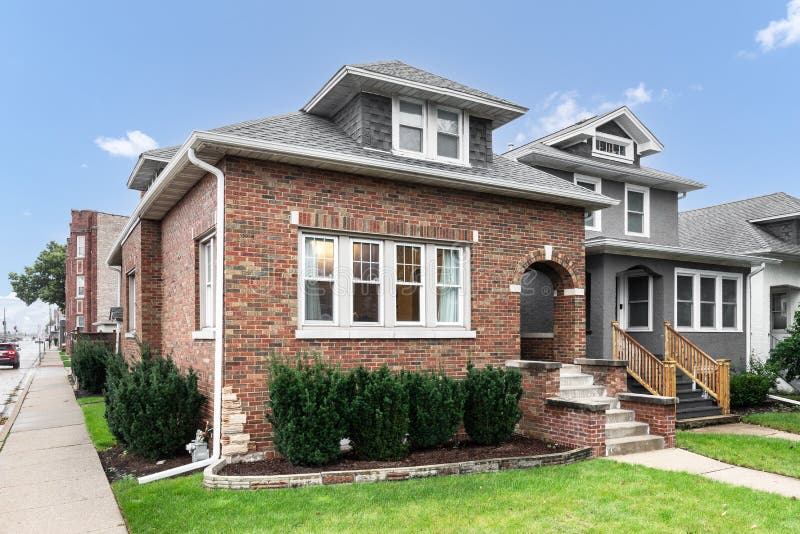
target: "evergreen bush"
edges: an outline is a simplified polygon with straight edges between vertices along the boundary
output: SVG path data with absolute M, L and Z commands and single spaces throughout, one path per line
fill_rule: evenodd
M 349 439 L 358 458 L 373 460 L 395 460 L 404 456 L 409 449 L 405 439 L 409 426 L 409 409 L 408 394 L 400 376 L 392 374 L 388 367 L 384 366 L 376 371 L 369 371 L 361 367 L 351 372 L 348 378 L 348 390 L 351 401 L 349 412 Z
M 74 346 L 71 358 L 71 365 L 78 382 L 80 388 L 90 393 L 102 393 L 106 380 L 106 368 L 111 354 L 106 345 L 98 342 L 85 340 L 79 340 Z
M 522 377 L 521 373 L 515 369 L 494 368 L 490 365 L 482 369 L 476 369 L 470 361 L 467 367 L 467 376 L 464 383 L 465 394 L 464 421 L 466 432 L 473 441 L 479 444 L 498 444 L 510 438 L 522 414 L 518 404 L 523 392 L 521 385 Z
M 453 437 L 463 416 L 464 396 L 462 384 L 442 373 L 429 373 L 403 372 L 402 377 L 405 384 L 409 401 L 409 443 L 413 449 L 423 449 L 441 446 Z

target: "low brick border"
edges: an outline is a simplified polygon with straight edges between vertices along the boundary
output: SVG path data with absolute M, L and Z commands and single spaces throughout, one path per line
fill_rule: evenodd
M 223 459 L 207 467 L 204 471 L 203 486 L 210 489 L 228 489 L 243 490 L 297 488 L 301 487 L 353 483 L 365 483 L 385 481 L 395 481 L 464 474 L 485 473 L 558 465 L 565 465 L 591 458 L 593 450 L 589 447 L 583 447 L 564 452 L 533 456 L 500 458 L 431 465 L 361 470 L 337 471 L 282 475 L 246 476 L 231 476 L 218 474 L 228 463 L 227 459 Z

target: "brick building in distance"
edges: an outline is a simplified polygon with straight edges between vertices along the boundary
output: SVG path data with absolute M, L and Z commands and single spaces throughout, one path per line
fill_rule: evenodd
M 71 352 L 72 336 L 76 331 L 116 333 L 117 322 L 110 319 L 111 308 L 119 306 L 119 293 L 120 273 L 119 269 L 107 265 L 106 260 L 115 240 L 127 223 L 128 217 L 89 210 L 72 210 L 69 237 L 67 243 L 66 266 L 66 337 L 67 351 Z

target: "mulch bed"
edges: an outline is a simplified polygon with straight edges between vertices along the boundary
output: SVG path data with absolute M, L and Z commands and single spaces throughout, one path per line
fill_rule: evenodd
M 732 413 L 739 415 L 745 415 L 762 413 L 777 412 L 787 413 L 800 411 L 800 406 L 774 401 L 767 401 L 767 402 L 757 405 L 739 408 L 732 408 Z
M 188 453 L 164 460 L 159 464 L 159 460 L 152 460 L 126 452 L 121 445 L 116 445 L 110 449 L 97 452 L 110 483 L 128 476 L 139 477 L 151 474 L 187 464 L 191 462 L 191 457 Z
M 361 470 L 443 464 L 487 459 L 543 455 L 568 451 L 572 447 L 555 445 L 521 436 L 514 436 L 507 442 L 496 446 L 490 445 L 479 445 L 468 442 L 455 442 L 443 448 L 412 452 L 409 456 L 397 461 L 379 461 L 359 460 L 350 452 L 343 454 L 337 462 L 320 467 L 308 467 L 294 466 L 284 458 L 267 459 L 255 462 L 238 463 L 226 465 L 219 474 L 224 475 L 251 476 L 296 474 L 351 470 Z

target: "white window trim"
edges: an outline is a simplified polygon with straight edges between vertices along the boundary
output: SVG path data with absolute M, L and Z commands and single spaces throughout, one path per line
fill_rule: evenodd
M 85 297 L 85 275 L 76 275 L 76 297 Z M 80 279 L 81 283 L 78 283 Z
M 592 140 L 592 155 L 597 157 L 630 163 L 634 162 L 634 143 L 632 139 L 625 138 L 602 132 L 595 131 L 594 137 Z M 620 145 L 625 147 L 626 155 L 623 156 L 599 150 L 596 148 L 598 140 L 614 144 Z
M 574 176 L 574 182 L 577 186 L 579 181 L 582 182 L 594 184 L 595 188 L 594 192 L 602 195 L 602 179 L 576 173 Z M 602 210 L 596 210 L 593 212 L 594 224 L 591 226 L 585 226 L 585 230 L 598 231 L 598 232 L 602 231 L 602 219 L 601 221 Z M 627 218 L 627 212 L 626 214 L 626 220 Z
M 653 276 L 645 272 L 632 272 L 619 275 L 620 282 L 618 286 L 618 303 L 617 310 L 619 317 L 618 317 L 621 327 L 625 330 L 631 332 L 653 332 Z M 648 327 L 632 327 L 628 326 L 629 319 L 628 286 L 628 279 L 632 277 L 640 277 L 645 275 L 648 280 Z M 620 302 L 623 306 L 620 311 L 619 306 Z
M 715 332 L 742 333 L 743 301 L 743 274 L 737 273 L 677 268 L 674 273 L 673 286 L 674 325 L 677 330 L 683 332 Z M 693 310 L 692 327 L 677 326 L 677 276 L 693 276 Z M 700 319 L 700 278 L 716 278 L 715 311 L 715 327 L 698 327 Z M 737 295 L 736 308 L 736 327 L 722 327 L 723 306 L 722 295 L 722 280 L 736 280 Z
M 354 237 L 349 239 L 349 264 L 350 286 L 348 289 L 348 300 L 350 305 L 348 317 L 353 325 L 358 327 L 367 326 L 384 326 L 385 306 L 385 268 L 384 245 L 383 241 L 371 239 Z M 379 248 L 379 280 L 377 283 L 368 281 L 356 281 L 354 270 L 354 243 L 377 244 Z M 353 286 L 357 283 L 361 283 L 375 285 L 379 285 L 378 322 L 357 322 L 353 320 L 353 316 L 355 308 L 354 301 L 355 294 Z
M 392 153 L 402 156 L 425 160 L 442 162 L 462 166 L 470 167 L 469 158 L 469 114 L 463 110 L 415 98 L 395 95 L 392 99 Z M 400 100 L 423 105 L 423 117 L 422 152 L 404 150 L 399 147 L 400 112 L 399 108 Z M 438 132 L 437 119 L 437 112 L 438 108 L 459 114 L 459 158 L 440 157 L 437 152 L 437 136 Z
M 471 320 L 470 294 L 471 288 L 469 277 L 471 257 L 469 246 L 438 245 L 430 242 L 386 239 L 315 232 L 299 232 L 298 243 L 298 327 L 294 336 L 299 339 L 366 339 L 395 338 L 399 339 L 434 338 L 441 339 L 476 338 L 475 331 L 470 330 Z M 306 238 L 334 239 L 334 321 L 305 321 L 304 271 Z M 381 243 L 381 272 L 382 278 L 381 305 L 382 323 L 353 323 L 352 318 L 352 241 Z M 399 322 L 395 321 L 396 261 L 396 245 L 419 246 L 422 250 L 422 290 L 419 323 Z M 459 323 L 437 323 L 436 290 L 436 248 L 456 249 L 460 251 Z M 339 258 L 342 253 L 350 258 L 350 266 L 340 273 Z M 391 298 L 387 297 L 391 287 Z
M 76 258 L 85 258 L 85 246 L 86 242 L 85 235 L 76 235 Z
M 625 187 L 625 210 L 624 215 L 625 235 L 640 237 L 650 237 L 650 189 L 647 187 L 628 184 L 626 182 Z M 628 204 L 628 195 L 629 191 L 644 193 L 643 206 L 643 233 L 631 232 L 628 227 L 628 215 L 629 211 Z
M 215 234 L 213 233 L 200 240 L 198 244 L 199 258 L 199 275 L 198 279 L 199 287 L 199 324 L 200 330 L 192 332 L 192 339 L 199 340 L 214 339 L 215 327 L 215 309 L 216 304 L 215 299 L 216 294 L 215 281 L 216 260 L 215 255 Z M 206 247 L 210 247 L 211 255 L 210 259 L 212 272 L 210 281 L 207 278 L 207 265 L 205 265 L 205 251 Z M 211 287 L 211 310 L 208 309 L 208 295 L 207 286 Z
M 84 302 L 83 298 L 76 298 L 75 309 L 76 316 L 77 315 L 83 315 L 84 313 L 84 305 L 83 307 Z
M 391 312 L 394 319 L 394 325 L 400 327 L 424 327 L 426 318 L 426 305 L 428 300 L 427 296 L 428 274 L 426 271 L 426 264 L 427 258 L 425 245 L 421 243 L 403 242 L 394 242 L 391 247 L 394 255 L 391 259 L 391 263 L 386 264 L 394 266 L 394 273 L 389 277 L 394 280 L 393 291 L 393 295 L 395 298 L 389 299 L 392 310 Z M 421 271 L 419 284 L 398 282 L 396 276 L 397 261 L 396 256 L 397 246 L 410 246 L 420 248 Z M 399 321 L 396 319 L 396 294 L 398 285 L 420 286 L 420 321 Z
M 135 268 L 126 273 L 126 289 L 127 295 L 126 310 L 128 326 L 127 334 L 131 337 L 135 336 L 136 330 L 136 323 L 137 319 L 136 308 L 137 301 L 136 296 L 137 274 Z M 131 292 L 131 278 L 133 278 L 133 289 Z
M 434 267 L 435 271 L 432 285 L 434 289 L 435 314 L 435 326 L 463 326 L 464 316 L 464 275 L 465 257 L 464 249 L 460 247 L 442 246 L 436 246 L 434 252 L 433 258 L 430 260 Z M 459 258 L 459 273 L 458 300 L 459 320 L 455 322 L 442 322 L 438 321 L 438 299 L 435 294 L 439 287 L 455 287 L 451 285 L 444 285 L 440 286 L 438 278 L 438 254 L 438 250 L 452 250 L 458 252 Z

